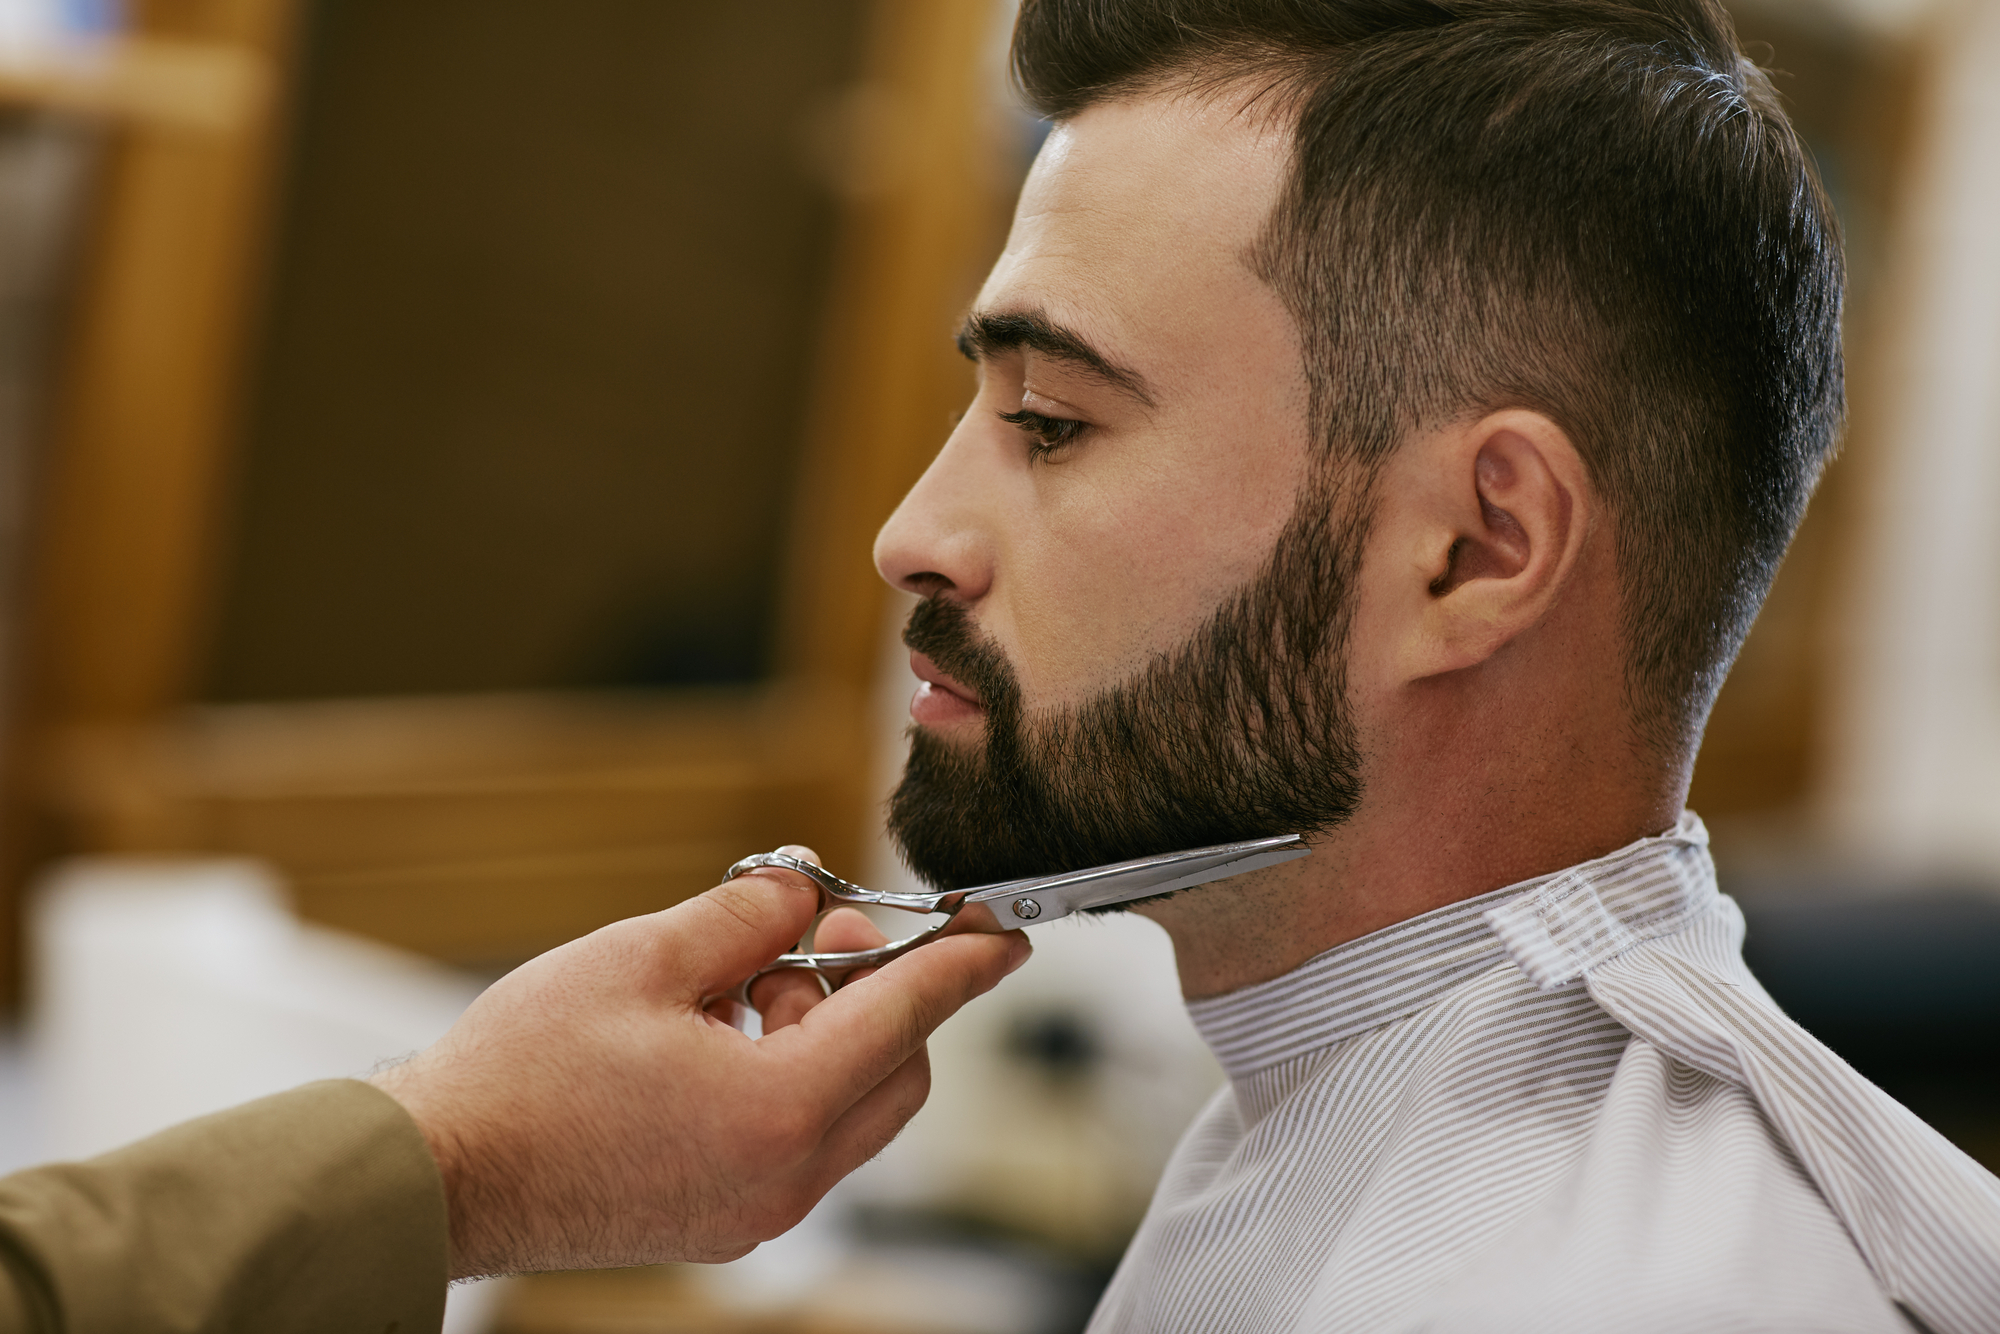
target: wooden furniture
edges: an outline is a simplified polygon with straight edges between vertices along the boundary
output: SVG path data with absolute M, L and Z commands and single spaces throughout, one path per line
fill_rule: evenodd
M 39 798 L 64 821 L 68 845 L 102 852 L 251 855 L 280 867 L 304 916 L 463 964 L 501 967 L 617 919 L 658 909 L 717 882 L 723 869 L 746 852 L 813 838 L 824 856 L 851 866 L 859 833 L 866 748 L 849 694 L 789 682 L 764 688 L 680 692 L 656 701 L 553 694 L 188 708 L 150 726 L 72 726 L 46 755 Z
M 18 987 L 18 891 L 36 863 L 61 844 L 52 838 L 40 772 L 50 747 L 72 724 L 137 727 L 159 719 L 182 698 L 219 483 L 232 380 L 259 239 L 279 81 L 292 15 L 287 0 L 160 0 L 136 6 L 137 33 L 84 52 L 17 56 L 0 66 L 0 103 L 93 117 L 109 136 L 94 185 L 93 225 L 83 238 L 43 447 L 11 679 L 1 836 L 0 997 Z
M 864 711 L 886 606 L 866 554 L 875 529 L 936 447 L 971 384 L 948 336 L 998 238 L 1006 169 L 995 169 L 987 71 L 994 19 L 986 0 L 873 0 L 838 165 L 844 190 L 796 477 L 756 498 L 754 518 L 784 550 L 776 606 L 781 648 L 763 679 L 726 686 L 605 694 L 554 691 L 203 704 L 200 700 L 231 555 L 218 544 L 240 471 L 246 385 L 254 380 L 274 174 L 296 72 L 293 0 L 159 0 L 139 7 L 137 38 L 118 47 L 106 77 L 0 72 L 0 101 L 16 95 L 108 117 L 114 137 L 70 333 L 39 519 L 26 639 L 32 648 L 17 686 L 8 818 L 10 895 L 49 857 L 71 852 L 242 854 L 267 858 L 287 874 L 308 916 L 457 961 L 500 965 L 625 915 L 655 909 L 708 886 L 733 857 L 786 840 L 812 841 L 829 860 L 853 865 L 873 799 Z M 185 74 L 204 91 L 176 98 L 159 91 Z

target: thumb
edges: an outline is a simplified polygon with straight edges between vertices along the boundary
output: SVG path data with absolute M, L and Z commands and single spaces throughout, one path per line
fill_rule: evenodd
M 672 973 L 697 998 L 725 992 L 795 945 L 808 929 L 820 905 L 820 888 L 800 873 L 779 868 L 759 868 L 658 914 L 662 933 L 661 945 Z

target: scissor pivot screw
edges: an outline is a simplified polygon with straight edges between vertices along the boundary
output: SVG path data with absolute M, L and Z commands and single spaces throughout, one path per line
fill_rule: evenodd
M 1035 900 L 1030 898 L 1022 898 L 1012 902 L 1012 910 L 1016 917 L 1025 920 L 1033 920 L 1039 917 L 1042 911 L 1041 905 Z

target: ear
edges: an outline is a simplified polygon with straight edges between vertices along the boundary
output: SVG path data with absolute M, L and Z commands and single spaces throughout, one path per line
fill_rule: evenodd
M 1473 667 L 1546 618 L 1574 571 L 1598 506 L 1581 457 L 1563 429 L 1541 413 L 1511 408 L 1419 436 L 1400 449 L 1383 476 L 1380 535 L 1403 555 L 1385 568 L 1393 586 L 1383 589 L 1395 613 L 1396 675 L 1407 681 Z

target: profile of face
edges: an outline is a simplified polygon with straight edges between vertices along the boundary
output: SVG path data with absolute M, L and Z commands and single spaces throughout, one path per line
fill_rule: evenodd
M 918 677 L 909 765 L 891 804 L 890 827 L 913 871 L 944 887 L 1036 874 L 1246 837 L 1327 830 L 1350 816 L 1360 797 L 1360 764 L 1343 682 L 1365 508 L 1331 473 L 1310 425 L 1297 328 L 1275 291 L 1251 269 L 1251 251 L 1282 186 L 1290 155 L 1286 128 L 1229 103 L 1150 97 L 1097 104 L 1053 131 L 1025 183 L 1007 247 L 978 296 L 961 342 L 978 367 L 977 397 L 928 471 L 880 533 L 875 560 L 887 580 L 922 597 L 904 633 Z

